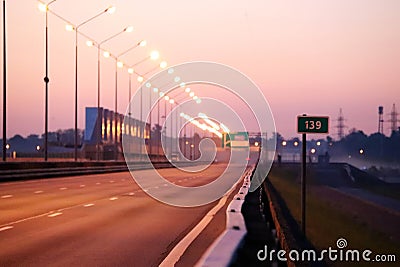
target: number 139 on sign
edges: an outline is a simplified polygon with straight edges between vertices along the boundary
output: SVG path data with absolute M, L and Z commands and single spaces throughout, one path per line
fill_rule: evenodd
M 315 121 L 311 120 L 309 121 L 305 121 L 305 125 L 306 129 L 311 130 L 319 130 L 321 129 L 322 125 L 321 121 Z
M 297 127 L 298 133 L 328 133 L 329 131 L 329 119 L 328 117 L 324 117 L 298 116 L 298 123 Z

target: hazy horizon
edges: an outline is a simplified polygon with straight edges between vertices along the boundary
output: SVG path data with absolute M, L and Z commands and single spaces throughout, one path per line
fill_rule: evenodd
M 102 0 L 72 1 L 58 0 L 49 8 L 77 25 L 112 4 L 116 5 L 116 12 L 111 15 L 107 13 L 79 29 L 98 42 L 120 31 L 128 25 L 133 25 L 135 30 L 104 44 L 104 48 L 115 54 L 119 54 L 140 40 L 147 39 L 148 47 L 139 47 L 121 59 L 130 65 L 146 57 L 151 50 L 158 49 L 162 58 L 172 65 L 190 61 L 212 61 L 225 64 L 241 71 L 258 85 L 270 104 L 278 132 L 286 138 L 296 137 L 296 116 L 305 113 L 312 115 L 328 115 L 331 119 L 330 135 L 336 138 L 336 119 L 341 107 L 349 130 L 355 128 L 370 134 L 378 131 L 378 106 L 384 106 L 384 119 L 388 121 L 393 102 L 400 110 L 400 79 L 398 75 L 400 64 L 400 2 L 395 0 L 381 1 L 304 1 L 300 2 L 282 1 L 276 2 L 259 0 L 250 2 L 234 1 L 152 1 L 143 2 L 115 0 Z M 37 134 L 44 133 L 44 38 L 45 14 L 39 11 L 35 0 L 7 1 L 7 111 L 7 136 Z M 74 128 L 74 33 L 65 31 L 65 23 L 49 13 L 49 131 Z M 79 36 L 79 101 L 78 128 L 84 129 L 84 107 L 97 105 L 97 53 L 95 48 L 86 47 L 86 38 Z M 101 106 L 114 110 L 114 60 L 102 58 Z M 124 113 L 128 103 L 128 75 L 125 68 L 119 71 L 118 86 L 118 112 Z M 156 63 L 150 61 L 139 65 L 135 71 L 144 73 L 154 68 L 160 61 Z M 389 123 L 384 123 L 384 133 L 390 136 Z M 134 78 L 132 85 L 133 93 L 139 85 Z

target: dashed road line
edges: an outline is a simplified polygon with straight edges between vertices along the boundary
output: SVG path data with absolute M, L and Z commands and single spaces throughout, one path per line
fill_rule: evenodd
M 3 199 L 10 198 L 14 196 L 12 195 L 4 195 L 0 197 Z
M 68 188 L 64 187 L 60 187 L 62 188 L 59 188 L 59 190 L 66 190 Z
M 118 199 L 118 197 L 112 197 L 108 199 L 111 201 L 113 201 Z
M 100 185 L 102 183 L 98 182 L 97 181 L 96 185 Z
M 55 212 L 57 213 L 52 213 L 47 216 L 51 218 L 58 216 L 63 214 L 60 212 Z
M 80 185 L 81 188 L 85 187 L 85 185 L 81 184 L 83 185 Z
M 0 233 L 2 231 L 8 230 L 13 228 L 13 226 L 4 226 L 6 227 L 1 227 L 0 229 Z
M 91 207 L 95 205 L 96 204 L 90 203 L 89 204 L 85 204 L 84 207 Z
M 44 191 L 39 190 L 34 192 L 36 194 L 44 193 L 42 192 Z

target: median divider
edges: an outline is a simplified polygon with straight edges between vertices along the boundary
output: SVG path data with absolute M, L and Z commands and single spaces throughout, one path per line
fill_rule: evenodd
M 117 162 L 78 162 L 74 164 L 73 162 L 49 162 L 37 163 L 39 162 L 31 163 L 20 163 L 6 164 L 9 168 L 5 168 L 5 164 L 3 164 L 0 172 L 0 182 L 20 181 L 25 180 L 62 177 L 94 174 L 98 174 L 127 171 L 129 170 L 126 162 L 121 161 Z M 165 162 L 155 162 L 151 165 L 140 162 L 132 162 L 128 164 L 131 169 L 140 170 L 152 168 L 160 169 L 163 168 L 171 168 L 175 166 L 166 160 Z M 179 163 L 173 163 L 178 166 L 184 165 L 186 166 L 191 164 Z
M 243 184 L 238 192 L 228 206 L 226 212 L 226 229 L 213 243 L 207 250 L 196 265 L 198 267 L 203 266 L 214 267 L 230 266 L 233 261 L 234 263 L 236 256 L 236 252 L 241 245 L 243 239 L 247 232 L 243 215 L 241 210 L 250 186 L 250 181 L 254 168 L 253 166 L 245 172 Z

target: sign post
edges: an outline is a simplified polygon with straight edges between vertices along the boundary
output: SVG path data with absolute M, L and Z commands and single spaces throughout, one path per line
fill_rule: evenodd
M 302 134 L 302 159 L 301 164 L 302 162 L 301 181 L 301 229 L 305 237 L 306 235 L 306 153 L 307 155 L 306 146 L 306 133 L 314 133 L 327 134 L 329 131 L 329 117 L 325 116 L 318 117 L 312 116 L 308 116 L 305 114 L 302 115 L 297 117 L 297 131 Z

